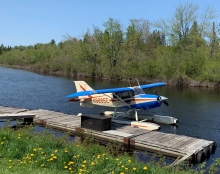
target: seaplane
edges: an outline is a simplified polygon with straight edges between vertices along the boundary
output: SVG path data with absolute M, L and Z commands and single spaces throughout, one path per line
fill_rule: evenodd
M 76 89 L 76 93 L 73 93 L 66 96 L 69 102 L 74 102 L 79 101 L 81 107 L 91 108 L 96 105 L 108 107 L 113 107 L 116 109 L 113 111 L 104 111 L 103 114 L 111 116 L 113 122 L 118 123 L 125 124 L 129 124 L 134 127 L 145 128 L 149 130 L 156 130 L 160 128 L 160 127 L 157 123 L 171 124 L 175 124 L 179 121 L 175 118 L 170 116 L 152 115 L 154 114 L 146 115 L 139 115 L 138 112 L 139 110 L 143 110 L 147 111 L 151 109 L 156 108 L 161 106 L 161 104 L 169 105 L 167 101 L 168 97 L 161 96 L 156 93 L 152 94 L 149 93 L 152 88 L 166 85 L 166 82 L 161 82 L 149 84 L 140 85 L 137 80 L 138 86 L 104 89 L 98 89 L 96 90 L 92 88 L 84 81 L 73 81 L 75 85 Z M 126 112 L 117 112 L 117 108 L 122 108 L 126 109 Z M 148 93 L 144 93 L 143 89 L 149 89 Z M 128 121 L 123 118 L 131 120 L 132 118 L 136 121 Z M 149 120 L 151 122 L 145 122 Z

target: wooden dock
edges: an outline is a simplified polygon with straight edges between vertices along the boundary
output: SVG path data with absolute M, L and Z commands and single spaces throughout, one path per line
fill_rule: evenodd
M 163 155 L 177 159 L 174 164 L 175 165 L 183 161 L 188 161 L 191 163 L 201 163 L 206 159 L 210 157 L 210 155 L 214 153 L 217 146 L 215 142 L 198 138 L 188 137 L 188 136 L 165 133 L 158 131 L 150 131 L 121 124 L 111 123 L 111 130 L 102 131 L 98 131 L 87 129 L 81 127 L 81 117 L 74 115 L 66 114 L 58 112 L 40 109 L 35 110 L 21 109 L 9 107 L 4 107 L 0 106 L 0 120 L 1 116 L 7 114 L 8 116 L 12 115 L 13 117 L 10 119 L 16 119 L 16 114 L 18 119 L 28 115 L 31 116 L 35 115 L 33 122 L 39 125 L 63 131 L 67 131 L 74 135 L 79 132 L 83 132 L 85 136 L 88 133 L 92 133 L 95 138 L 99 141 L 103 143 L 108 143 L 112 141 L 122 144 L 127 150 L 138 150 Z M 8 119 L 11 117 L 6 117 Z M 7 119 L 3 117 L 2 118 Z

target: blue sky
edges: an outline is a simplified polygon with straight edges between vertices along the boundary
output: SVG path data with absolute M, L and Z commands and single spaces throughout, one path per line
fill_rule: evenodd
M 69 35 L 78 38 L 82 36 L 89 28 L 92 33 L 93 29 L 93 25 L 102 28 L 104 22 L 108 21 L 109 18 L 118 19 L 123 25 L 125 29 L 128 24 L 130 19 L 146 19 L 150 21 L 153 21 L 161 17 L 166 19 L 172 16 L 175 11 L 175 7 L 182 3 L 191 2 L 197 5 L 202 9 L 207 5 L 211 6 L 220 13 L 220 0 L 211 0 L 207 1 L 201 0 L 193 0 L 189 1 L 179 0 L 115 0 L 39 0 L 35 1 L 29 0 L 0 0 L 0 44 L 7 46 L 25 45 L 23 46 L 34 45 L 37 43 L 49 43 L 53 38 L 58 43 L 65 40 L 65 35 Z M 220 23 L 220 17 L 216 21 Z

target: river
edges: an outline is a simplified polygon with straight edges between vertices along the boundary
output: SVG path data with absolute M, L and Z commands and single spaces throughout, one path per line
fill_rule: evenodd
M 67 78 L 54 76 L 42 75 L 31 72 L 8 68 L 0 67 L 0 106 L 6 106 L 31 109 L 39 109 L 37 108 L 52 110 L 71 114 L 86 113 L 99 114 L 99 107 L 95 107 L 91 109 L 81 108 L 78 103 L 68 102 L 65 96 L 76 91 L 72 81 L 78 79 Z M 220 116 L 219 112 L 220 108 L 220 91 L 212 89 L 190 88 L 181 88 L 165 86 L 163 87 L 154 88 L 158 94 L 168 97 L 169 106 L 163 105 L 157 109 L 153 109 L 152 112 L 156 114 L 167 115 L 175 117 L 179 120 L 178 126 L 164 125 L 161 124 L 161 130 L 159 131 L 165 132 L 190 136 L 197 137 L 209 140 L 213 140 L 220 146 Z M 77 80 L 85 80 L 92 88 L 97 89 L 116 87 L 125 87 L 129 86 L 128 83 L 116 82 L 111 82 L 107 80 L 79 79 Z M 211 164 L 215 158 L 220 158 L 220 147 L 218 147 L 215 153 L 207 162 L 207 165 Z

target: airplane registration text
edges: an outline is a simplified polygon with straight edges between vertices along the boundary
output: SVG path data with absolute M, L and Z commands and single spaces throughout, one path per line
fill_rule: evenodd
M 93 98 L 92 101 L 94 103 L 109 103 L 109 99 L 107 98 Z

